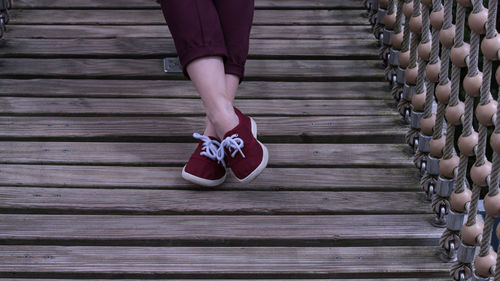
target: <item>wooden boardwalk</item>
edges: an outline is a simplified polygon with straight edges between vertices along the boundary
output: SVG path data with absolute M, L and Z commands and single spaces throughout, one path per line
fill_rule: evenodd
M 254 182 L 242 186 L 232 178 L 214 190 L 201 189 L 186 182 L 179 176 L 182 167 L 196 145 L 190 134 L 203 131 L 202 105 L 193 86 L 179 74 L 165 74 L 162 69 L 162 58 L 175 55 L 175 48 L 158 5 L 153 0 L 16 0 L 6 35 L 0 49 L 0 280 L 68 279 L 81 278 L 107 279 L 274 280 L 446 280 L 449 265 L 437 259 L 438 239 L 443 231 L 428 224 L 433 215 L 418 185 L 418 178 L 403 140 L 406 129 L 400 125 L 385 82 L 372 35 L 360 0 L 257 0 L 246 79 L 238 92 L 236 104 L 259 123 L 259 137 L 270 149 L 270 165 Z

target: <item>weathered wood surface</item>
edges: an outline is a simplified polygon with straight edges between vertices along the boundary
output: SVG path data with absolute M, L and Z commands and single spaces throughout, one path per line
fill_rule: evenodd
M 170 138 L 174 140 L 192 140 L 192 132 L 202 132 L 204 128 L 204 117 L 189 117 L 185 116 L 165 117 L 133 117 L 129 116 L 117 117 L 49 117 L 0 116 L 0 138 L 62 138 L 105 138 L 109 139 L 133 137 L 146 138 Z M 305 116 L 287 117 L 257 117 L 252 118 L 258 123 L 258 135 L 265 137 L 280 137 L 280 142 L 287 142 L 301 140 L 349 140 L 353 143 L 357 139 L 363 143 L 401 143 L 406 130 L 398 125 L 399 117 L 391 116 L 321 116 L 309 117 Z
M 13 38 L 3 43 L 2 50 L 0 57 L 33 57 L 34 52 L 39 57 L 72 57 L 141 58 L 161 58 L 165 56 L 178 56 L 172 38 L 138 38 L 123 37 L 125 38 L 107 39 L 37 39 Z M 250 44 L 250 59 L 257 58 L 306 58 L 311 57 L 327 59 L 338 58 L 349 58 L 358 57 L 370 59 L 376 59 L 377 55 L 373 53 L 373 49 L 376 44 L 373 39 L 315 40 L 301 40 L 297 39 L 287 40 L 265 39 L 251 39 Z M 357 47 L 348 51 L 353 45 Z
M 80 25 L 59 25 L 23 25 L 19 24 L 13 25 L 9 24 L 7 27 L 7 33 L 9 38 L 106 38 L 124 37 L 143 38 L 152 38 L 165 37 L 172 38 L 166 25 Z M 270 25 L 268 26 L 253 26 L 250 35 L 250 39 L 312 39 L 316 40 L 327 39 L 373 39 L 373 35 L 370 34 L 371 27 L 367 26 L 335 26 L 330 25 L 286 26 L 287 25 L 277 26 Z
M 0 58 L 0 78 L 80 78 L 99 78 L 104 79 L 109 78 L 132 79 L 184 79 L 183 73 L 164 73 L 163 68 L 163 59 L 45 59 L 23 58 Z M 245 67 L 245 80 L 255 80 L 322 81 L 326 80 L 349 81 L 367 81 L 380 80 L 383 76 L 383 70 L 379 68 L 380 62 L 376 60 L 355 61 L 351 60 L 248 60 Z M 366 69 L 374 69 L 370 72 L 366 72 Z
M 160 190 L 138 189 L 103 189 L 20 187 L 6 187 L 0 187 L 0 209 L 20 211 L 37 210 L 59 214 L 64 213 L 119 214 L 206 214 L 218 215 L 253 214 L 273 215 L 280 214 L 303 214 L 316 215 L 363 214 L 367 215 L 382 214 L 423 214 L 432 212 L 426 205 L 422 204 L 423 194 L 418 194 L 414 192 L 360 192 L 348 191 L 344 192 L 312 191 L 281 191 L 277 192 L 265 191 L 225 191 L 213 190 L 209 192 L 202 192 L 195 190 Z M 406 223 L 401 223 L 397 216 L 374 216 L 366 222 L 373 226 L 372 219 L 378 223 L 397 224 L 392 218 L 398 221 L 399 227 L 405 227 Z M 417 224 L 423 226 L 427 224 L 426 219 L 421 219 L 415 216 L 406 216 L 409 224 Z M 332 218 L 328 224 L 335 224 L 336 218 Z M 393 231 L 382 227 L 379 231 Z M 398 204 L 386 204 L 397 200 Z M 357 220 L 363 220 L 362 216 L 358 216 Z M 419 231 L 411 235 L 421 235 Z M 360 223 L 359 227 L 363 227 L 364 223 Z M 352 231 L 357 234 L 361 231 Z M 9 228 L 1 228 L 5 231 Z
M 241 186 L 230 173 L 222 186 L 209 189 L 190 184 L 180 177 L 181 168 L 196 145 L 191 133 L 202 132 L 204 121 L 200 99 L 195 89 L 181 74 L 164 74 L 162 58 L 176 56 L 172 39 L 157 3 L 152 0 L 19 0 L 14 3 L 13 17 L 0 50 L 0 230 L 0 277 L 37 278 L 193 279 L 203 280 L 280 278 L 376 281 L 443 280 L 448 274 L 448 265 L 439 261 L 436 246 L 442 230 L 430 227 L 431 211 L 423 200 L 415 170 L 402 142 L 407 129 L 401 127 L 386 83 L 382 83 L 383 72 L 367 20 L 363 17 L 362 1 L 318 0 L 256 0 L 255 22 L 251 32 L 250 58 L 246 66 L 246 81 L 240 85 L 235 104 L 255 119 L 259 126 L 259 138 L 267 144 L 270 151 L 269 167 L 253 182 Z
M 15 25 L 16 24 L 111 24 L 118 25 L 122 24 L 129 25 L 153 25 L 162 24 L 166 30 L 167 28 L 162 12 L 159 8 L 154 10 L 130 9 L 125 10 L 113 9 L 112 12 L 103 9 L 97 10 L 86 10 L 88 9 L 74 10 L 42 9 L 11 10 L 12 20 L 9 24 Z M 362 25 L 368 25 L 367 20 L 361 16 L 363 10 L 331 10 L 326 9 L 322 10 L 255 10 L 253 22 L 254 25 Z
M 1 141 L 0 146 L 0 163 L 15 164 L 88 164 L 111 165 L 184 165 L 197 144 L 191 143 L 157 143 L 123 142 L 22 142 Z M 302 144 L 270 143 L 266 145 L 272 155 L 269 164 L 275 166 L 279 165 L 286 166 L 320 166 L 341 167 L 354 166 L 377 167 L 412 167 L 410 161 L 412 157 L 403 152 L 408 149 L 406 145 L 385 144 Z M 294 151 L 293 155 L 289 151 Z
M 180 178 L 182 167 L 138 167 L 116 166 L 89 166 L 67 165 L 36 165 L 2 164 L 0 168 L 0 186 L 13 186 L 70 187 L 115 188 L 135 188 L 139 189 L 148 188 L 177 189 L 187 188 L 200 190 L 200 188 Z M 236 181 L 230 173 L 225 183 L 216 188 L 222 190 L 314 190 L 347 191 L 421 191 L 420 187 L 416 185 L 415 168 L 406 169 L 392 168 L 381 169 L 377 168 L 270 168 L 265 169 L 259 177 L 252 182 L 243 186 Z
M 337 242 L 337 246 L 348 246 L 338 243 L 339 241 L 357 240 L 362 243 L 365 239 L 376 245 L 389 245 L 392 240 L 407 240 L 410 244 L 412 239 L 419 239 L 418 243 L 431 245 L 435 237 L 443 232 L 427 223 L 432 219 L 431 215 L 330 215 L 260 216 L 239 216 L 235 215 L 197 216 L 186 215 L 178 216 L 108 215 L 12 215 L 6 214 L 0 222 L 0 227 L 4 230 L 0 234 L 0 241 L 7 239 L 15 239 L 20 242 L 37 240 L 86 241 L 110 241 L 109 243 L 132 240 L 139 244 L 141 240 L 154 240 L 155 242 L 187 244 L 191 242 L 219 243 L 227 241 L 258 243 L 271 242 L 297 246 L 307 244 L 330 246 Z
M 81 0 L 77 2 L 69 0 L 16 0 L 13 4 L 13 8 L 20 8 L 24 9 L 35 8 L 62 8 L 66 9 L 83 8 L 138 8 L 144 9 L 147 8 L 158 8 L 159 4 L 153 0 L 124 0 L 120 1 L 104 0 Z M 255 8 L 259 9 L 263 8 L 267 9 L 276 8 L 283 8 L 288 9 L 292 8 L 303 9 L 347 9 L 362 9 L 362 0 L 352 0 L 348 1 L 342 0 L 282 0 L 278 1 L 266 0 L 255 0 Z
M 400 279 L 401 278 L 393 279 L 391 277 L 390 281 L 430 281 L 428 280 L 437 281 L 449 281 L 449 279 L 441 278 L 434 278 L 430 279 L 426 278 L 422 278 Z M 258 281 L 256 280 L 263 281 L 294 281 L 297 279 L 222 279 L 225 281 Z M 352 279 L 346 279 L 331 278 L 327 279 L 300 279 L 303 281 L 352 281 Z M 380 281 L 380 279 L 375 279 L 357 278 L 357 280 L 362 281 Z M 45 279 L 39 279 L 23 278 L 23 281 L 42 281 Z M 19 281 L 19 279 L 3 278 L 2 281 Z M 60 281 L 75 281 L 78 279 L 57 279 Z M 190 279 L 190 281 L 208 281 L 210 280 L 204 279 Z M 170 281 L 181 281 L 181 279 L 167 279 Z M 126 279 L 129 281 L 139 281 L 141 280 L 135 279 Z M 106 279 L 110 281 L 114 281 L 118 279 Z M 165 279 L 155 279 L 164 281 Z
M 30 276 L 26 273 L 50 273 L 54 272 L 79 274 L 92 273 L 122 274 L 126 273 L 141 274 L 178 274 L 184 276 L 214 275 L 232 272 L 242 277 L 253 277 L 270 275 L 293 274 L 304 277 L 319 276 L 342 276 L 342 274 L 354 274 L 377 275 L 391 273 L 395 274 L 410 273 L 417 277 L 448 273 L 447 264 L 439 261 L 436 256 L 437 247 L 122 247 L 100 246 L 50 246 L 0 245 L 0 274 L 11 273 L 21 273 Z
M 5 96 L 60 97 L 81 97 L 110 98 L 114 97 L 123 98 L 194 98 L 199 99 L 199 95 L 191 81 L 167 80 L 124 80 L 80 79 L 35 79 L 0 79 L 0 95 Z M 238 87 L 237 102 L 241 99 L 265 99 L 269 100 L 290 99 L 298 99 L 303 100 L 312 99 L 331 100 L 348 99 L 371 100 L 388 100 L 393 101 L 389 93 L 387 84 L 382 82 L 361 83 L 357 82 L 284 82 L 246 81 Z
M 0 97 L 0 115 L 12 114 L 29 115 L 127 115 L 132 116 L 136 115 L 163 116 L 190 115 L 205 116 L 202 101 L 192 99 L 176 99 L 140 98 L 136 99 L 100 98 L 46 98 Z M 376 100 L 303 100 L 281 99 L 277 100 L 261 99 L 254 99 L 250 100 L 236 100 L 235 105 L 241 110 L 252 116 L 266 115 L 307 116 L 369 116 L 398 115 L 388 106 L 388 102 Z

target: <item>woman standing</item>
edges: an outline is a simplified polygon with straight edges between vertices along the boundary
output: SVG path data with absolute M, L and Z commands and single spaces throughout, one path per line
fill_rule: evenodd
M 244 67 L 248 55 L 250 31 L 253 19 L 254 0 L 161 0 L 161 7 L 169 29 L 173 37 L 184 75 L 193 82 L 202 99 L 206 115 L 206 128 L 203 135 L 194 132 L 193 137 L 201 140 L 182 171 L 183 178 L 191 182 L 205 186 L 215 186 L 223 183 L 226 177 L 226 167 L 230 168 L 236 178 L 241 182 L 250 182 L 266 167 L 268 160 L 268 150 L 257 138 L 257 126 L 254 120 L 240 112 L 233 104 L 237 89 L 244 77 Z

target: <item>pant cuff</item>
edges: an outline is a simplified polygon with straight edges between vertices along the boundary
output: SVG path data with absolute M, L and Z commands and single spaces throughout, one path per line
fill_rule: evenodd
M 189 75 L 187 71 L 187 66 L 194 60 L 202 57 L 213 56 L 219 56 L 223 58 L 223 61 L 226 61 L 227 57 L 227 52 L 224 46 L 197 46 L 188 49 L 184 51 L 182 55 L 179 56 L 179 60 L 181 64 L 183 73 L 186 78 L 190 80 Z
M 241 65 L 229 62 L 226 61 L 224 65 L 226 75 L 227 74 L 232 74 L 238 76 L 240 79 L 239 83 L 241 83 L 244 79 L 244 65 Z

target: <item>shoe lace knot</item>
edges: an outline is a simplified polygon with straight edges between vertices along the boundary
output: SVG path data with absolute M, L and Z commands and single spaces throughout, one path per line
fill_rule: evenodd
M 238 134 L 234 134 L 232 135 L 227 137 L 223 140 L 221 141 L 218 153 L 218 159 L 222 157 L 223 159 L 225 153 L 224 148 L 227 147 L 229 151 L 230 152 L 231 152 L 231 157 L 234 158 L 238 151 L 239 152 L 240 152 L 243 158 L 245 158 L 245 156 L 242 150 L 240 149 L 244 147 L 244 142 L 240 137 L 239 139 Z
M 197 133 L 193 133 L 193 137 L 195 138 L 203 141 L 202 148 L 202 152 L 200 152 L 200 155 L 205 156 L 210 159 L 215 160 L 219 163 L 220 163 L 225 167 L 227 166 L 226 165 L 223 159 L 225 155 L 222 155 L 222 158 L 219 157 L 221 144 L 219 141 L 211 139 L 210 137 Z

